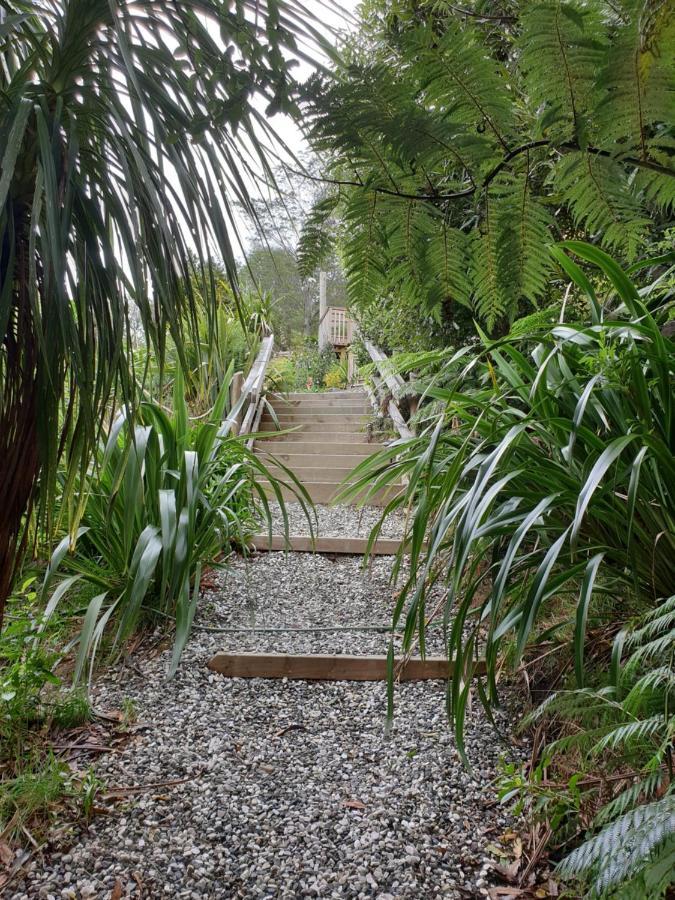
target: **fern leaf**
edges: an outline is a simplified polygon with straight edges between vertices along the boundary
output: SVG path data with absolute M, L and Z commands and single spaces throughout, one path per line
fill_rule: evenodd
M 675 795 L 669 794 L 655 802 L 639 806 L 617 819 L 571 853 L 558 866 L 557 871 L 563 878 L 593 876 L 595 893 L 601 895 L 628 878 L 633 878 L 663 853 L 672 850 L 675 833 Z
M 319 200 L 313 207 L 304 223 L 297 251 L 298 266 L 300 274 L 305 277 L 313 274 L 333 248 L 334 240 L 330 224 L 340 198 L 338 193 L 327 196 Z
M 620 165 L 613 160 L 584 153 L 572 153 L 560 160 L 556 168 L 555 182 L 563 197 L 570 205 L 575 223 L 600 239 L 607 248 L 623 250 L 630 259 L 634 258 L 650 223 L 645 211 L 632 189 L 625 172 Z
M 602 141 L 616 144 L 625 153 L 636 152 L 643 160 L 650 157 L 650 135 L 654 125 L 675 122 L 675 18 L 669 3 L 646 3 L 642 0 L 632 0 L 628 5 L 630 14 L 616 29 L 607 47 L 605 64 L 599 71 L 598 86 L 605 98 L 597 105 L 596 120 Z
M 533 108 L 545 109 L 542 123 L 547 132 L 559 139 L 577 139 L 582 145 L 587 141 L 592 111 L 598 99 L 596 75 L 603 58 L 606 42 L 603 24 L 596 9 L 591 5 L 557 2 L 551 2 L 528 4 L 521 19 L 522 33 L 518 43 L 520 50 L 526 90 Z

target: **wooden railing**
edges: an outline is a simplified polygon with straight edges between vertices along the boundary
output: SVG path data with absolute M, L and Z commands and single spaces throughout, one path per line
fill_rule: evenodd
M 349 346 L 353 340 L 354 324 L 347 308 L 341 307 L 327 307 L 319 323 L 319 346 L 322 347 L 328 344 L 339 347 Z
M 264 381 L 267 368 L 272 357 L 274 345 L 274 336 L 270 334 L 263 338 L 257 357 L 246 379 L 240 387 L 237 381 L 233 379 L 233 385 L 231 409 L 228 417 L 224 420 L 219 432 L 222 437 L 232 432 L 247 436 L 258 428 L 263 409 L 262 396 Z M 252 446 L 252 439 L 247 445 Z
M 368 340 L 364 340 L 364 345 L 376 366 L 379 374 L 373 374 L 373 382 L 380 401 L 386 396 L 385 385 L 390 394 L 387 404 L 389 414 L 400 437 L 407 439 L 413 437 L 413 433 L 405 422 L 398 405 L 401 394 L 405 384 L 401 376 L 392 372 L 387 365 L 388 359 L 386 355 Z M 378 397 L 372 397 L 377 401 Z

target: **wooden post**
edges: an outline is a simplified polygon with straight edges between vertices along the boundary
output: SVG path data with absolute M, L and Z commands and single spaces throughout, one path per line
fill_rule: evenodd
M 326 319 L 327 307 L 326 274 L 324 271 L 320 271 L 319 276 L 319 330 L 318 339 L 319 349 L 321 350 L 329 343 L 328 338 L 328 331 Z
M 243 371 L 239 371 L 234 373 L 230 387 L 230 408 L 233 409 L 241 397 L 243 381 Z M 232 427 L 232 434 L 238 435 L 241 423 L 241 410 L 235 418 Z

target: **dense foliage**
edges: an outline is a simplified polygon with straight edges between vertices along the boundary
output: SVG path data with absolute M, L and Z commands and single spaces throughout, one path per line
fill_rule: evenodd
M 130 406 L 135 392 L 130 356 L 135 315 L 161 366 L 168 328 L 180 355 L 185 328 L 196 327 L 193 276 L 199 280 L 207 311 L 212 310 L 215 291 L 207 256 L 216 247 L 233 282 L 237 272 L 231 240 L 231 201 L 236 198 L 251 210 L 241 173 L 267 167 L 259 135 L 272 132 L 254 97 L 264 97 L 270 113 L 288 106 L 291 81 L 287 71 L 299 37 L 311 34 L 311 25 L 291 2 L 222 4 L 218 1 L 110 3 L 105 0 L 61 0 L 29 5 L 20 1 L 4 3 L 0 39 L 0 143 L 2 159 L 0 186 L 0 450 L 5 472 L 0 484 L 0 615 L 23 550 L 29 511 L 48 521 L 60 460 L 67 464 L 66 490 L 85 472 L 108 405 L 117 391 Z M 214 337 L 215 318 L 208 316 L 209 337 Z M 198 262 L 196 273 L 191 258 L 196 250 Z
M 675 546 L 675 425 L 672 390 L 675 347 L 667 335 L 673 290 L 664 267 L 674 256 L 643 264 L 656 280 L 641 292 L 610 256 L 586 243 L 569 242 L 554 251 L 557 261 L 586 293 L 591 320 L 586 324 L 564 324 L 489 342 L 476 354 L 466 348 L 440 362 L 440 374 L 447 370 L 447 386 L 437 376 L 426 384 L 427 422 L 415 439 L 395 443 L 358 467 L 350 496 L 364 489 L 374 492 L 406 475 L 408 487 L 389 507 L 411 506 L 404 552 L 410 554 L 410 570 L 400 567 L 403 579 L 393 623 L 404 630 L 403 649 L 424 648 L 428 629 L 441 629 L 449 658 L 461 675 L 449 684 L 448 709 L 463 753 L 465 712 L 479 657 L 485 659 L 487 677 L 476 682 L 485 707 L 498 703 L 498 678 L 505 661 L 512 667 L 528 661 L 531 647 L 545 642 L 546 655 L 557 654 L 557 678 L 569 668 L 577 700 L 564 691 L 540 716 L 570 713 L 572 738 L 552 744 L 541 766 L 560 764 L 560 756 L 575 747 L 574 781 L 587 767 L 596 771 L 600 752 L 605 766 L 625 773 L 632 791 L 622 801 L 611 791 L 596 821 L 615 827 L 566 863 L 566 873 L 592 871 L 610 884 L 637 871 L 658 852 L 672 853 L 672 798 L 648 813 L 663 822 L 660 838 L 629 851 L 649 822 L 630 810 L 648 798 L 670 794 L 672 755 L 673 620 L 670 597 Z M 618 629 L 644 607 L 651 609 L 641 628 L 618 640 L 611 655 L 587 639 L 589 630 Z M 599 267 L 611 286 L 603 299 L 572 255 Z M 617 840 L 625 826 L 626 854 L 611 865 L 600 857 L 607 840 Z M 441 603 L 429 602 L 432 587 L 442 584 Z M 417 363 L 439 365 L 437 352 Z M 579 751 L 588 752 L 597 762 L 580 760 Z
M 345 62 L 330 78 L 316 78 L 305 95 L 311 140 L 326 156 L 333 189 L 314 206 L 300 248 L 301 263 L 310 271 L 337 238 L 345 260 L 351 302 L 358 308 L 393 295 L 395 304 L 413 302 L 425 315 L 452 319 L 456 303 L 468 307 L 491 333 L 503 333 L 515 316 L 551 296 L 552 261 L 546 246 L 560 237 L 590 237 L 625 261 L 631 261 L 668 220 L 675 197 L 674 137 L 675 105 L 675 19 L 671 3 L 625 0 L 615 3 L 552 0 L 500 3 L 376 2 L 366 3 L 362 29 Z

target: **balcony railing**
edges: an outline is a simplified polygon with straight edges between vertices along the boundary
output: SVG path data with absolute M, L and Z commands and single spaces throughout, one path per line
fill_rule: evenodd
M 325 312 L 319 324 L 319 343 L 321 347 L 331 343 L 334 347 L 346 347 L 351 344 L 353 337 L 354 325 L 347 309 L 343 307 L 328 307 Z

